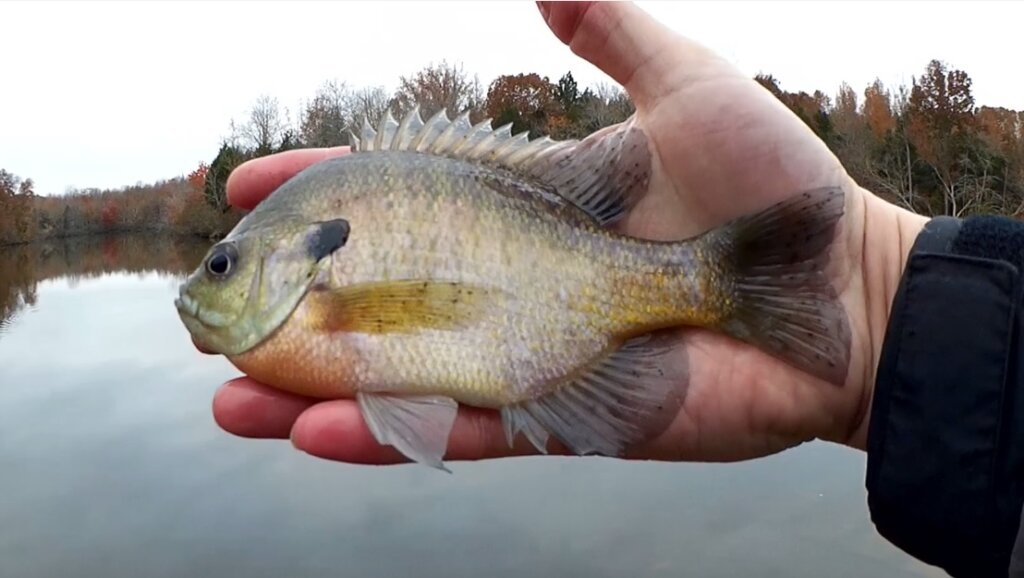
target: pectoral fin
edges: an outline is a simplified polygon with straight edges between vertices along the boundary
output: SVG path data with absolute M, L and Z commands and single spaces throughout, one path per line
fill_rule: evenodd
M 466 327 L 481 319 L 494 294 L 494 290 L 484 287 L 454 282 L 407 280 L 356 284 L 336 289 L 318 290 L 311 292 L 307 298 L 312 312 L 308 322 L 314 330 L 331 332 L 338 331 L 378 334 L 408 332 L 417 329 L 436 329 L 453 330 Z
M 392 446 L 413 461 L 450 472 L 442 463 L 447 446 L 449 434 L 457 414 L 458 404 L 450 398 L 441 396 L 404 396 L 361 392 L 357 394 L 357 400 L 363 417 L 378 443 Z

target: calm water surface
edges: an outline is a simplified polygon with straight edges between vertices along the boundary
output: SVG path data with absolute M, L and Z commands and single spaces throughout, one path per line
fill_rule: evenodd
M 178 280 L 199 261 L 206 245 L 196 241 L 123 236 L 62 241 L 0 250 L 0 576 L 7 578 L 79 577 L 118 578 L 199 576 L 260 578 L 422 576 L 512 578 L 527 576 L 634 577 L 672 576 L 899 577 L 942 575 L 902 554 L 875 534 L 865 507 L 863 454 L 817 443 L 772 458 L 732 465 L 626 463 L 603 459 L 523 458 L 485 463 L 453 463 L 451 476 L 421 467 L 359 467 L 319 460 L 293 450 L 287 441 L 246 441 L 219 430 L 209 409 L 215 387 L 238 372 L 223 360 L 196 353 L 171 304 Z

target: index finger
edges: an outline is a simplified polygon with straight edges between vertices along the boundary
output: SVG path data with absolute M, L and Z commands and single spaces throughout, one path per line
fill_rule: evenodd
M 350 146 L 338 146 L 340 147 L 296 149 L 262 157 L 244 162 L 231 172 L 226 183 L 226 195 L 230 205 L 243 209 L 251 209 L 283 183 L 305 168 L 320 161 L 349 154 Z

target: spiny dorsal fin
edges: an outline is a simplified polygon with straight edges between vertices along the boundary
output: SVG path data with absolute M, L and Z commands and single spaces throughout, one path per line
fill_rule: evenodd
M 647 189 L 651 166 L 648 143 L 635 115 L 621 123 L 604 128 L 581 140 L 554 140 L 547 136 L 530 141 L 527 132 L 512 135 L 510 123 L 493 129 L 490 118 L 472 125 L 469 110 L 451 120 L 443 109 L 424 122 L 417 105 L 398 123 L 389 109 L 374 128 L 365 118 L 359 137 L 350 133 L 351 152 L 388 151 L 412 151 L 494 166 L 533 177 L 582 209 L 603 225 L 614 223 L 625 215 Z

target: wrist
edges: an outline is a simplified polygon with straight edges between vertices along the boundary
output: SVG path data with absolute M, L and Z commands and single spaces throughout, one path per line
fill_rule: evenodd
M 881 535 L 903 550 L 954 575 L 1004 575 L 1019 531 L 1024 489 L 1016 481 L 1024 461 L 1024 430 L 1013 426 L 1024 412 L 1024 398 L 1020 394 L 1022 272 L 1024 268 L 1024 225 L 1019 220 L 997 215 L 978 215 L 962 219 L 932 218 L 918 231 L 890 303 L 886 327 L 868 398 L 871 402 L 865 419 L 867 463 L 865 482 L 871 516 Z
M 861 187 L 863 203 L 863 233 L 858 245 L 859 254 L 855 260 L 861 267 L 859 279 L 864 293 L 864 321 L 867 340 L 864 346 L 864 366 L 853 380 L 860 385 L 860 393 L 853 424 L 845 444 L 856 449 L 866 451 L 872 403 L 879 362 L 894 300 L 916 240 L 929 219 L 885 201 Z

